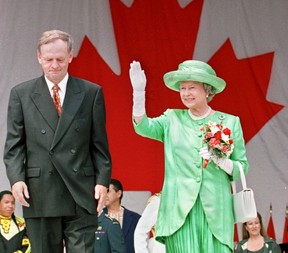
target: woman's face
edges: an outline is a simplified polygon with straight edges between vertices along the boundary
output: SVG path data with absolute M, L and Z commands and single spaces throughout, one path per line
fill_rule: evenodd
M 208 94 L 204 88 L 203 83 L 194 81 L 184 81 L 180 83 L 180 90 L 179 88 L 180 93 L 180 97 L 183 103 L 187 108 L 191 109 L 195 109 L 200 108 L 207 105 L 207 96 Z
M 11 216 L 14 213 L 15 209 L 15 200 L 13 196 L 9 194 L 4 194 L 3 197 L 0 202 L 0 215 L 7 217 Z
M 255 236 L 260 234 L 261 226 L 260 222 L 258 217 L 256 218 L 251 220 L 247 222 L 246 223 L 245 227 L 249 234 L 249 236 Z

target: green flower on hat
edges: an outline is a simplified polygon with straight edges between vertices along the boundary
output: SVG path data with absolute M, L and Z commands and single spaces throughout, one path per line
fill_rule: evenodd
M 195 81 L 205 83 L 214 87 L 217 94 L 223 91 L 227 83 L 221 78 L 217 77 L 216 73 L 211 66 L 204 62 L 195 60 L 188 60 L 178 65 L 178 70 L 169 72 L 164 75 L 164 81 L 167 87 L 173 90 L 178 91 L 180 86 L 180 82 L 185 81 Z

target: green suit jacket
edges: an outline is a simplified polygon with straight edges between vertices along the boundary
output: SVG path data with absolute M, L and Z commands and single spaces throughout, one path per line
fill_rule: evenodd
M 65 97 L 60 118 L 59 119 L 44 77 L 44 76 L 19 84 L 11 90 L 8 109 L 7 134 L 4 155 L 4 160 L 11 185 L 19 181 L 26 181 L 30 195 L 30 208 L 23 207 L 23 217 L 51 217 L 73 215 L 76 203 L 91 213 L 96 213 L 96 202 L 94 198 L 94 188 L 96 183 L 109 187 L 111 172 L 111 160 L 108 145 L 105 123 L 105 107 L 102 87 L 87 81 L 70 76 L 68 80 Z
M 233 250 L 234 217 L 233 210 L 232 197 L 230 189 L 230 182 L 240 178 L 237 160 L 241 163 L 246 174 L 248 170 L 248 165 L 246 156 L 245 145 L 239 118 L 228 114 L 217 112 L 213 115 L 197 121 L 191 119 L 187 110 L 169 110 L 159 117 L 153 118 L 149 118 L 145 115 L 143 119 L 138 124 L 134 124 L 135 131 L 140 135 L 160 141 L 164 143 L 165 167 L 165 175 L 156 227 L 156 239 L 160 241 L 165 241 L 165 237 L 171 235 L 175 232 L 183 225 L 188 214 L 199 196 L 204 209 L 209 227 L 215 237 L 222 243 L 227 245 Z M 199 128 L 210 120 L 219 123 L 221 122 L 232 131 L 232 138 L 234 142 L 234 150 L 230 157 L 232 159 L 234 168 L 232 177 L 230 176 L 210 161 L 206 169 L 203 169 L 203 161 L 199 153 L 200 149 L 204 146 L 203 139 L 203 134 Z

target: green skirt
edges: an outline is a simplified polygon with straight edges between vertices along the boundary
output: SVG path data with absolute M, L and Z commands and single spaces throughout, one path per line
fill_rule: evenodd
M 185 222 L 182 227 L 177 230 L 174 234 L 165 238 L 166 253 L 231 253 L 232 251 L 228 246 L 223 244 L 215 238 L 209 228 L 203 208 L 199 197 L 198 197 L 195 204 L 191 210 L 186 218 Z

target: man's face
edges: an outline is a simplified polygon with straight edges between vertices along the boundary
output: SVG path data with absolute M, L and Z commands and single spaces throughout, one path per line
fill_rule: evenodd
M 120 205 L 120 201 L 121 191 L 118 191 L 116 192 L 113 185 L 111 184 L 110 184 L 106 199 L 105 204 L 106 207 L 110 207 L 109 206 L 119 202 Z
M 71 62 L 73 58 L 73 51 L 68 52 L 68 47 L 67 42 L 58 39 L 46 44 L 42 45 L 40 49 L 37 53 L 39 63 L 42 67 L 44 74 L 52 83 L 57 84 L 63 80 L 68 71 L 68 67 Z

